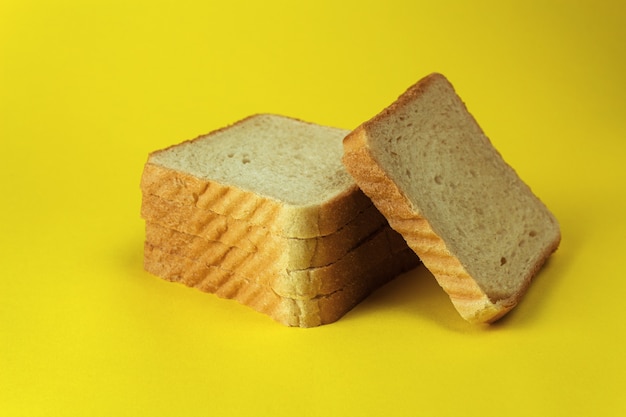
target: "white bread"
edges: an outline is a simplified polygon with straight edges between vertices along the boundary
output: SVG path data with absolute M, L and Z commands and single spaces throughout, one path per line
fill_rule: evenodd
M 346 224 L 371 203 L 358 188 L 341 163 L 342 139 L 349 131 L 314 124 L 276 115 L 261 114 L 249 117 L 232 125 L 197 138 L 150 154 L 142 175 L 141 188 L 144 195 L 156 195 L 166 200 L 175 201 L 246 221 L 251 224 L 268 228 L 275 234 L 286 237 L 304 238 L 317 237 L 333 233 Z
M 415 267 L 417 257 L 409 248 L 394 255 L 393 259 L 387 259 L 371 268 L 363 275 L 354 279 L 347 285 L 339 290 L 309 298 L 292 298 L 280 296 L 269 287 L 258 283 L 252 278 L 213 266 L 208 266 L 201 262 L 173 254 L 146 243 L 144 251 L 144 266 L 147 271 L 168 281 L 177 282 L 228 299 L 233 299 L 288 326 L 299 327 L 312 327 L 332 323 L 343 316 L 374 290 L 403 272 Z
M 311 327 L 335 321 L 376 288 L 419 263 L 417 257 L 356 185 L 341 163 L 343 151 L 342 140 L 347 131 L 320 126 L 274 115 L 256 115 L 205 136 L 150 154 L 142 175 L 142 216 L 146 221 L 146 239 L 144 247 L 144 266 L 147 271 L 166 279 L 239 301 L 290 326 Z
M 191 235 L 201 236 L 207 240 L 223 243 L 223 247 L 236 247 L 251 254 L 257 254 L 267 261 L 286 269 L 302 269 L 327 265 L 336 261 L 382 227 L 388 222 L 372 204 L 333 234 L 312 238 L 288 238 L 272 234 L 269 229 L 227 216 L 219 215 L 207 210 L 166 200 L 152 195 L 143 195 L 141 212 L 142 216 L 147 222 L 161 225 L 165 228 Z M 173 239 L 175 235 L 169 234 L 166 239 Z
M 505 314 L 517 304 L 531 280 L 560 242 L 560 230 L 556 219 L 494 148 L 445 77 L 439 74 L 431 74 L 410 88 L 385 110 L 357 128 L 344 139 L 344 164 L 359 186 L 388 220 L 390 225 L 401 234 L 448 294 L 461 315 L 470 322 L 492 322 Z
M 146 223 L 146 244 L 168 253 L 193 260 L 209 267 L 232 272 L 248 277 L 257 284 L 269 287 L 280 296 L 296 299 L 308 299 L 339 291 L 350 285 L 356 280 L 364 280 L 370 269 L 386 261 L 392 262 L 396 254 L 408 249 L 402 237 L 386 225 L 376 232 L 365 241 L 335 262 L 321 267 L 294 270 L 286 268 L 275 260 L 217 242 L 209 241 L 200 237 L 179 232 L 151 223 Z M 415 260 L 414 267 L 419 263 L 418 258 L 414 255 Z

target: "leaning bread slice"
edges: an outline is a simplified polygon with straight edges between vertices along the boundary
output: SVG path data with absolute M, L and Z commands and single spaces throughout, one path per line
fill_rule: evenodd
M 383 226 L 362 243 L 331 264 L 314 268 L 292 269 L 287 268 L 272 257 L 265 256 L 261 253 L 250 253 L 235 247 L 230 247 L 219 242 L 209 241 L 198 236 L 191 235 L 168 229 L 152 223 L 146 223 L 146 243 L 169 253 L 199 262 L 209 267 L 228 271 L 249 277 L 257 284 L 266 286 L 281 296 L 296 299 L 307 299 L 329 294 L 340 290 L 367 275 L 370 269 L 393 258 L 397 253 L 409 249 L 401 236 L 387 225 Z M 418 257 L 414 256 L 417 265 Z
M 332 234 L 354 218 L 356 214 L 371 203 L 358 188 L 341 163 L 343 137 L 347 134 L 346 130 L 318 125 L 276 115 L 261 114 L 249 117 L 232 125 L 197 138 L 150 154 L 142 175 L 141 188 L 144 195 L 156 195 L 168 200 L 195 206 L 272 229 L 272 233 L 287 237 L 306 238 Z
M 414 267 L 417 259 L 412 250 L 406 249 L 369 268 L 367 272 L 336 291 L 307 298 L 292 298 L 279 295 L 269 287 L 257 283 L 253 277 L 207 265 L 202 262 L 171 253 L 146 242 L 144 253 L 144 266 L 147 271 L 166 280 L 179 283 L 228 299 L 233 299 L 288 326 L 301 327 L 312 327 L 332 323 L 343 316 L 374 290 L 388 282 L 400 274 Z
M 161 225 L 160 230 L 154 227 L 149 231 L 154 234 L 156 230 L 168 234 L 163 239 L 174 239 L 173 231 L 178 231 L 190 235 L 201 236 L 207 240 L 222 243 L 221 247 L 235 247 L 251 254 L 259 255 L 269 262 L 284 269 L 302 269 L 323 266 L 334 262 L 365 240 L 376 231 L 387 224 L 386 220 L 372 204 L 341 228 L 329 235 L 307 238 L 288 238 L 272 234 L 269 228 L 252 225 L 245 221 L 226 216 L 216 214 L 210 211 L 160 198 L 152 195 L 144 195 L 142 199 L 141 216 L 149 223 Z M 214 257 L 220 256 L 221 250 L 211 251 Z
M 460 314 L 470 322 L 492 322 L 505 314 L 517 304 L 531 280 L 560 242 L 560 230 L 556 219 L 494 148 L 445 77 L 439 74 L 432 74 L 411 87 L 392 104 L 375 117 L 361 125 L 344 139 L 344 164 L 362 190 L 369 196 L 394 229 L 400 232 L 448 294 Z

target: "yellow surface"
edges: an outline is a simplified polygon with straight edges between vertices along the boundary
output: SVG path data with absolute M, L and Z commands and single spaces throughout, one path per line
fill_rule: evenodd
M 0 416 L 190 416 L 271 415 L 320 416 L 626 416 L 624 333 L 626 194 L 624 160 L 626 153 L 626 34 L 624 2 L 495 1 L 491 2 L 347 1 L 137 1 L 3 0 L 0 4 L 0 274 Z M 335 324 L 307 330 L 286 328 L 241 305 L 164 281 L 142 271 L 143 224 L 139 216 L 139 177 L 148 152 L 213 130 L 256 112 L 272 112 L 351 129 L 383 108 L 415 81 L 434 70 L 446 74 L 498 149 L 558 217 L 562 225 L 563 243 L 516 310 L 492 328 L 475 328 L 461 320 L 430 274 L 421 268 L 384 287 Z

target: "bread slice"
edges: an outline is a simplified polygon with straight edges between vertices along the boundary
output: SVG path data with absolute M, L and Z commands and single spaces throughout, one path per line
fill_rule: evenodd
M 156 195 L 166 200 L 175 201 L 246 221 L 251 224 L 268 228 L 275 234 L 287 237 L 308 238 L 331 234 L 346 224 L 371 203 L 358 188 L 341 163 L 342 139 L 349 131 L 318 125 L 278 115 L 261 114 L 249 117 L 232 125 L 197 138 L 150 154 L 142 175 L 141 188 L 144 195 Z
M 389 221 L 390 225 L 401 234 L 448 294 L 461 315 L 470 322 L 492 322 L 505 314 L 517 304 L 531 280 L 560 242 L 560 230 L 556 219 L 494 148 L 445 77 L 440 74 L 431 74 L 411 87 L 386 109 L 357 128 L 344 139 L 344 164 L 359 186 Z
M 170 230 L 203 237 L 207 240 L 222 243 L 221 247 L 228 248 L 232 246 L 251 254 L 257 254 L 265 260 L 283 268 L 292 270 L 323 266 L 335 262 L 382 227 L 388 222 L 372 204 L 348 223 L 332 234 L 318 237 L 306 238 L 288 238 L 272 234 L 269 228 L 252 225 L 245 221 L 236 219 L 192 206 L 170 201 L 151 195 L 143 195 L 141 211 L 142 217 L 149 223 L 161 225 L 161 233 L 167 232 L 167 239 L 173 239 L 174 235 Z M 220 253 L 219 249 L 215 254 Z
M 202 262 L 174 254 L 146 243 L 144 253 L 144 266 L 147 271 L 169 281 L 176 282 L 229 299 L 233 299 L 264 314 L 285 325 L 296 327 L 312 327 L 332 323 L 343 316 L 374 290 L 404 272 L 414 267 L 417 259 L 414 253 L 408 249 L 398 253 L 391 258 L 371 267 L 364 275 L 350 281 L 347 285 L 336 291 L 307 298 L 292 298 L 281 296 L 269 287 L 258 283 L 254 279 L 238 273 L 206 265 Z
M 341 290 L 355 281 L 363 280 L 371 268 L 390 260 L 398 253 L 409 249 L 402 237 L 387 225 L 382 227 L 366 240 L 335 262 L 321 267 L 298 269 L 289 269 L 272 258 L 249 252 L 217 242 L 207 240 L 200 237 L 179 232 L 150 223 L 146 223 L 146 244 L 171 254 L 190 259 L 212 268 L 231 272 L 248 277 L 257 284 L 269 287 L 273 291 L 282 296 L 295 299 L 307 299 L 329 294 Z M 418 265 L 418 257 L 414 254 L 415 262 L 413 266 Z

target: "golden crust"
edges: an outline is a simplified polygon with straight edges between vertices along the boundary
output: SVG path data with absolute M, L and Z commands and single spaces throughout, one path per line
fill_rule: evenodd
M 166 200 L 156 196 L 144 194 L 142 200 L 141 215 L 147 222 L 161 225 L 168 235 L 161 239 L 173 239 L 171 231 L 175 230 L 186 234 L 199 236 L 211 241 L 220 242 L 228 246 L 234 246 L 250 253 L 257 253 L 266 258 L 272 258 L 282 266 L 289 269 L 302 269 L 327 265 L 336 261 L 382 227 L 387 225 L 387 221 L 373 205 L 367 207 L 352 220 L 334 233 L 329 235 L 304 239 L 288 238 L 272 234 L 270 229 L 259 226 L 252 225 L 245 221 L 218 214 L 192 206 Z
M 321 267 L 292 270 L 286 268 L 274 259 L 247 252 L 198 237 L 174 231 L 168 231 L 158 226 L 148 223 L 146 227 L 146 243 L 172 254 L 196 261 L 202 264 L 248 276 L 254 276 L 257 283 L 270 287 L 281 296 L 297 299 L 304 299 L 334 292 L 348 285 L 358 276 L 366 276 L 372 267 L 385 262 L 392 262 L 396 254 L 408 249 L 402 237 L 388 226 L 375 233 L 372 237 L 333 263 Z
M 355 276 L 344 286 L 330 293 L 319 294 L 306 298 L 292 298 L 279 295 L 271 287 L 261 284 L 253 277 L 249 277 L 233 271 L 224 270 L 214 266 L 208 266 L 201 262 L 178 255 L 146 243 L 144 250 L 144 268 L 149 272 L 166 280 L 183 284 L 225 298 L 237 300 L 242 304 L 269 316 L 276 321 L 288 326 L 303 327 L 312 327 L 332 323 L 343 316 L 374 290 L 403 272 L 413 268 L 418 262 L 414 254 L 408 249 L 396 254 L 392 262 L 384 261 L 370 268 L 364 276 Z

